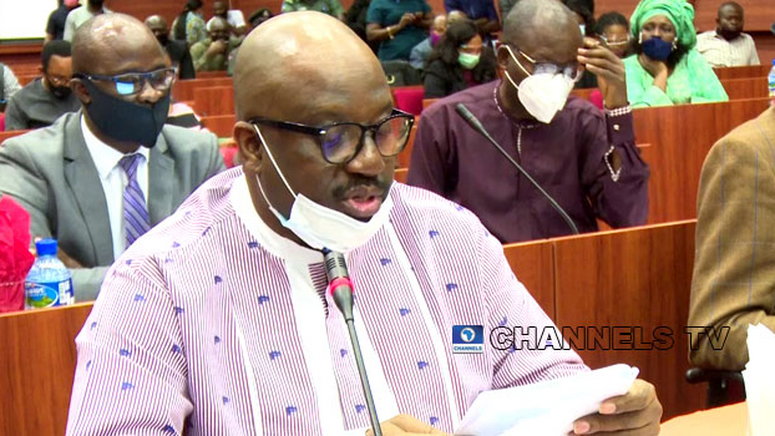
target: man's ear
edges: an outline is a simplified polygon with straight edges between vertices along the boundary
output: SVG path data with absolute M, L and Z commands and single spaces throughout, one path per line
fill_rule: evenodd
M 255 173 L 259 173 L 263 160 L 263 147 L 256 133 L 253 125 L 244 121 L 239 121 L 234 125 L 233 135 L 238 147 L 240 160 L 245 168 Z
M 83 82 L 81 78 L 72 78 L 70 82 L 70 86 L 73 92 L 81 102 L 84 105 L 88 105 L 91 101 L 91 97 L 89 92 L 87 88 Z

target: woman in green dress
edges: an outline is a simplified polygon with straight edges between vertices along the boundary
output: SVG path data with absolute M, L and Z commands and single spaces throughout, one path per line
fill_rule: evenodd
M 626 75 L 628 97 L 633 107 L 643 107 L 693 103 L 727 101 L 728 97 L 723 87 L 710 66 L 695 48 L 696 42 L 696 32 L 693 24 L 694 8 L 684 0 L 641 0 L 631 18 L 631 29 L 635 42 L 634 47 L 635 53 L 624 60 Z

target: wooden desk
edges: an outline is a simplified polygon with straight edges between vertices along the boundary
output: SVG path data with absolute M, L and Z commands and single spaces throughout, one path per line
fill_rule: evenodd
M 92 308 L 91 302 L 72 306 L 21 312 L 0 315 L 0 342 L 3 346 L 0 359 L 0 435 L 64 435 L 76 360 L 75 339 Z
M 743 436 L 747 433 L 748 419 L 748 411 L 746 402 L 701 411 L 686 415 L 679 416 L 662 423 L 660 436 L 710 435 L 715 436 Z
M 751 78 L 753 77 L 766 78 L 771 68 L 771 63 L 765 63 L 761 65 L 718 68 L 713 68 L 719 80 L 723 81 L 729 79 Z
M 194 106 L 193 107 L 197 114 L 204 117 L 207 116 L 235 115 L 234 93 L 232 85 L 226 86 L 200 87 L 193 89 Z
M 688 313 L 694 255 L 695 220 L 672 223 L 553 239 L 556 322 L 558 326 L 602 326 L 609 329 L 602 332 L 610 338 L 610 346 L 578 351 L 580 355 L 589 366 L 596 368 L 620 362 L 640 367 L 642 377 L 655 385 L 667 417 L 699 409 L 704 403 L 704 386 L 687 384 L 683 377 L 689 366 L 687 337 L 684 332 Z M 614 340 L 613 327 L 625 328 L 632 333 L 631 345 Z M 652 334 L 659 328 L 663 332 L 670 332 L 673 342 L 660 349 Z

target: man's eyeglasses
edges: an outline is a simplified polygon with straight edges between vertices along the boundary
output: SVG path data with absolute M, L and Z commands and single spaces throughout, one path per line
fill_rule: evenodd
M 301 133 L 318 137 L 319 144 L 324 159 L 331 164 L 342 164 L 351 161 L 360 151 L 364 143 L 365 135 L 370 132 L 380 154 L 384 157 L 390 157 L 398 155 L 406 146 L 414 120 L 414 115 L 393 108 L 391 115 L 375 124 L 367 125 L 351 122 L 342 122 L 321 126 L 312 126 L 298 123 L 257 118 L 251 119 L 247 122 L 258 125 L 267 125 L 281 129 Z
M 127 73 L 111 76 L 92 74 L 75 73 L 73 77 L 87 79 L 93 81 L 105 81 L 113 83 L 118 94 L 124 96 L 134 95 L 141 92 L 146 82 L 154 89 L 160 91 L 164 91 L 170 88 L 175 79 L 177 72 L 176 68 L 172 67 L 168 67 L 149 72 L 141 73 Z
M 533 69 L 532 74 L 548 73 L 553 75 L 561 73 L 573 81 L 577 81 L 581 78 L 582 74 L 581 66 L 577 63 L 573 63 L 569 65 L 563 66 L 548 62 L 539 62 L 534 59 L 518 48 L 514 47 L 518 53 L 533 65 Z M 512 47 L 506 42 L 508 48 Z

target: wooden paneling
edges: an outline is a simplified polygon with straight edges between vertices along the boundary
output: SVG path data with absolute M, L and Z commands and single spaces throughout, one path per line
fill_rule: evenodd
M 714 71 L 718 78 L 722 81 L 732 79 L 752 78 L 756 77 L 761 78 L 766 78 L 772 66 L 763 64 L 764 65 L 747 66 L 720 68 L 715 68 Z
M 179 80 L 173 85 L 172 94 L 173 98 L 177 101 L 194 101 L 194 90 L 198 88 L 221 86 L 232 86 L 232 79 L 227 77 L 225 78 L 205 78 L 197 79 Z
M 519 280 L 536 300 L 550 318 L 555 319 L 555 293 L 553 245 L 547 240 L 542 240 L 504 245 L 504 253 L 512 269 Z
M 766 76 L 762 77 L 757 77 L 733 79 L 727 79 L 720 81 L 728 95 L 730 100 L 752 99 L 757 98 L 764 98 L 768 97 L 768 85 Z
M 642 157 L 650 165 L 651 175 L 649 182 L 649 223 L 659 223 L 696 218 L 696 200 L 700 171 L 706 155 L 711 146 L 735 127 L 757 116 L 767 108 L 769 99 L 753 99 L 716 103 L 670 106 L 640 109 L 634 110 L 634 121 L 637 141 L 651 145 L 642 150 Z
M 203 126 L 221 138 L 227 138 L 232 136 L 234 126 L 236 122 L 236 118 L 234 114 L 224 115 L 202 117 L 200 120 Z
M 1 144 L 6 140 L 10 138 L 24 134 L 30 131 L 31 130 L 12 130 L 10 131 L 0 131 L 0 144 Z
M 229 86 L 221 86 L 201 88 L 194 89 L 194 109 L 197 114 L 201 116 L 206 116 L 227 115 L 235 113 L 234 98 L 233 88 L 230 84 Z
M 0 356 L 0 435 L 64 435 L 76 360 L 75 338 L 92 308 L 91 302 L 72 306 L 0 315 L 0 343 L 3 347 Z
M 687 356 L 688 345 L 684 331 L 688 315 L 689 299 L 694 252 L 694 220 L 669 224 L 556 239 L 554 243 L 556 300 L 556 323 L 560 326 L 632 327 L 634 345 L 652 343 L 654 328 L 666 328 L 674 342 L 665 350 L 639 350 L 614 340 L 612 345 L 619 344 L 618 349 L 599 349 L 578 351 L 586 363 L 594 368 L 621 362 L 640 367 L 641 376 L 655 385 L 667 418 L 699 409 L 704 403 L 703 386 L 690 386 L 684 380 L 684 373 L 690 367 Z M 642 333 L 643 341 L 639 340 L 638 327 Z

